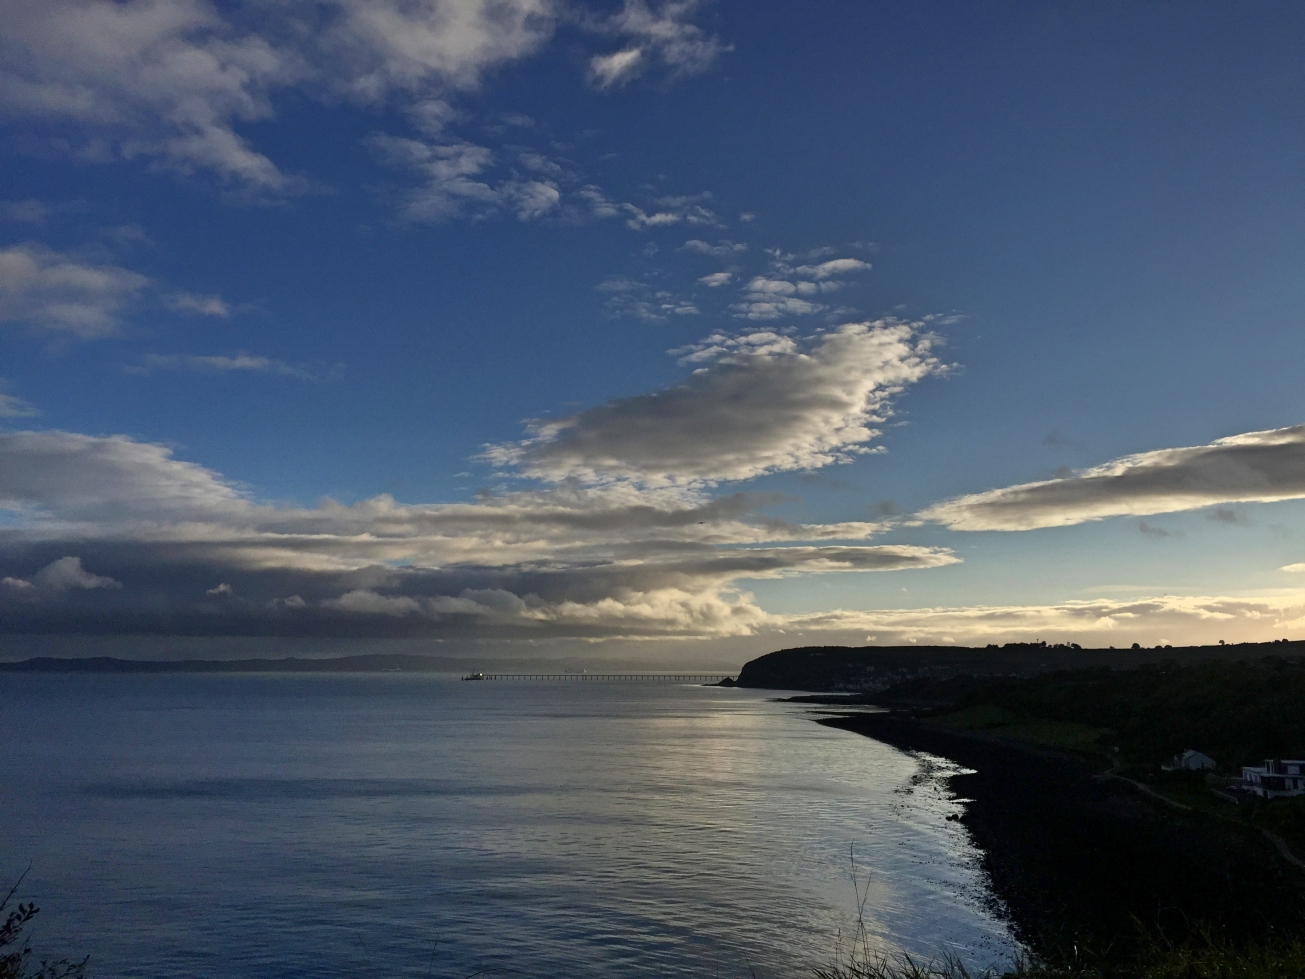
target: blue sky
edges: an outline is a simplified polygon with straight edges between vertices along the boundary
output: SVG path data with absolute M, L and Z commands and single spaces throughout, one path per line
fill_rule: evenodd
M 586 3 L 549 0 L 11 1 L 0 11 L 0 579 L 0 618 L 7 633 L 396 638 L 712 657 L 805 642 L 989 642 L 1038 638 L 1097 646 L 1305 636 L 1305 398 L 1300 384 L 1305 135 L 1299 4 Z

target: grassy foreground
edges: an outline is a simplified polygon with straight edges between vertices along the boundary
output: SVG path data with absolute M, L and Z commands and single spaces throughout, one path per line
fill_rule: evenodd
M 861 956 L 845 964 L 814 970 L 818 979 L 976 979 L 997 975 L 1004 979 L 1298 979 L 1305 976 L 1305 942 L 1298 938 L 1283 938 L 1239 948 L 1211 940 L 1177 945 L 1157 940 L 1131 962 L 1102 964 L 1084 959 L 1076 962 L 1071 958 L 1061 962 L 1026 961 L 1002 973 L 973 973 L 953 958 L 919 963 L 908 957 Z

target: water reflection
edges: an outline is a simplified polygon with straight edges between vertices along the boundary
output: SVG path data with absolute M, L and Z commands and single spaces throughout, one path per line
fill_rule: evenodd
M 920 780 L 918 760 L 864 738 L 816 725 L 805 708 L 771 702 L 756 692 L 655 684 L 467 684 L 414 676 L 175 676 L 148 677 L 12 677 L 1 729 L 16 775 L 0 799 L 10 827 L 5 873 L 33 864 L 31 880 L 43 903 L 43 938 L 89 950 L 100 973 L 124 976 L 306 976 L 366 969 L 397 975 L 465 975 L 483 966 L 536 976 L 633 975 L 796 975 L 827 959 L 855 916 L 847 849 L 871 875 L 866 925 L 887 950 L 954 951 L 983 966 L 1012 949 L 1007 930 L 986 911 L 977 863 L 936 776 Z

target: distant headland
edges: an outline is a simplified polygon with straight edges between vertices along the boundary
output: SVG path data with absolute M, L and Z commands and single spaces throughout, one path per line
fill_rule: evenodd
M 874 693 L 907 681 L 927 678 L 942 679 L 965 675 L 974 677 L 1029 676 L 1052 671 L 1100 667 L 1131 669 L 1150 663 L 1172 662 L 1183 666 L 1210 660 L 1245 660 L 1272 656 L 1305 656 L 1305 641 L 1282 641 L 1180 647 L 1083 648 L 1076 644 L 1016 643 L 978 647 L 924 645 L 848 647 L 842 646 L 814 646 L 783 649 L 751 660 L 743 666 L 736 681 L 722 684 L 762 689 Z
M 136 660 L 111 657 L 38 657 L 0 664 L 0 672 L 53 673 L 313 673 L 340 672 L 396 672 L 454 673 L 466 669 L 462 660 L 412 654 L 365 654 L 330 658 L 290 657 L 271 659 L 244 659 Z

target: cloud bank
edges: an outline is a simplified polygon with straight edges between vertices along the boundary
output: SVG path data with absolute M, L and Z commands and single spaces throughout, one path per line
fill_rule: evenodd
M 1267 502 L 1305 498 L 1305 425 L 1234 435 L 1203 446 L 1166 449 L 1127 456 L 1064 478 L 1028 483 L 961 497 L 926 509 L 918 516 L 959 530 L 974 531 L 991 530 L 1014 531 L 1079 524 L 1115 516 L 1143 516 L 1238 502 Z
M 784 627 L 787 635 L 809 631 L 821 634 L 837 633 L 847 637 L 844 641 L 871 641 L 879 645 L 938 644 L 982 645 L 991 642 L 1024 641 L 1039 638 L 1049 642 L 1076 641 L 1086 645 L 1124 647 L 1136 642 L 1148 647 L 1158 644 L 1214 644 L 1220 641 L 1267 641 L 1298 633 L 1305 627 L 1305 590 L 1283 594 L 1242 597 L 1198 596 L 1165 596 L 1126 601 L 1102 599 L 1066 602 L 1042 606 L 987 606 L 832 612 L 790 617 Z
M 859 543 L 883 528 L 874 522 L 795 525 L 763 514 L 779 497 L 742 494 L 714 497 L 687 487 L 646 488 L 623 482 L 585 488 L 574 484 L 483 497 L 469 503 L 410 505 L 383 496 L 347 506 L 327 501 L 311 508 L 262 504 L 212 470 L 176 459 L 166 447 L 125 438 L 49 431 L 0 434 L 0 627 L 8 631 L 412 635 L 515 638 L 698 637 L 751 635 L 777 621 L 738 586 L 741 581 L 790 575 L 928 569 L 957 562 L 947 549 Z

